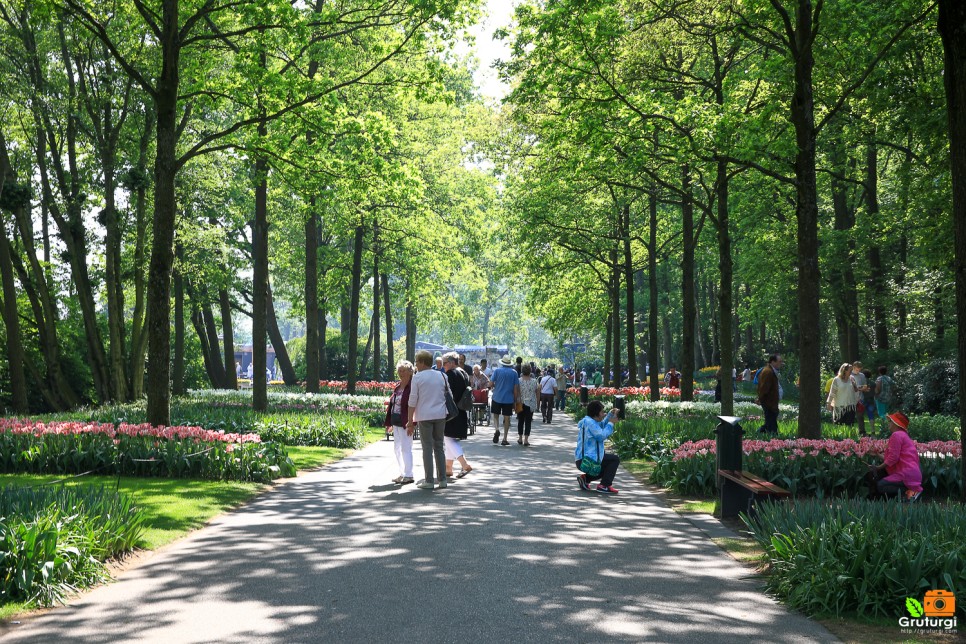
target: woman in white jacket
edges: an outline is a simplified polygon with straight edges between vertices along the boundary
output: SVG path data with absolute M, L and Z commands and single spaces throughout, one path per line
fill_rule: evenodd
M 852 367 L 849 363 L 842 363 L 837 376 L 832 381 L 827 400 L 827 407 L 832 412 L 833 422 L 850 426 L 854 425 L 856 420 L 855 413 L 858 397 L 858 389 L 854 380 L 851 375 Z
M 433 465 L 435 459 L 437 477 L 439 481 L 439 488 L 447 488 L 446 475 L 444 437 L 447 412 L 445 392 L 448 385 L 444 374 L 433 369 L 433 356 L 429 351 L 421 350 L 415 353 L 416 372 L 412 379 L 409 403 L 409 418 L 406 430 L 414 430 L 417 422 L 419 427 L 425 477 L 417 486 L 422 489 L 432 490 L 434 486 Z

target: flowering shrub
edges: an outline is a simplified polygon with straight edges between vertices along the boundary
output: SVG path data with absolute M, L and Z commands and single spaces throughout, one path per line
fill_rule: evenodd
M 319 412 L 338 411 L 359 412 L 384 411 L 384 402 L 388 393 L 381 391 L 371 394 L 318 393 L 268 392 L 268 402 L 270 411 L 298 411 Z M 187 398 L 191 400 L 202 400 L 211 407 L 239 405 L 251 407 L 253 394 L 249 391 L 219 390 L 189 390 Z M 378 383 L 392 385 L 389 390 L 389 394 L 395 386 L 395 383 Z
M 0 419 L 0 471 L 11 473 L 41 473 L 72 474 L 94 471 L 105 474 L 234 480 L 269 481 L 280 476 L 294 476 L 295 468 L 283 448 L 273 443 L 263 443 L 257 434 L 238 434 L 207 430 L 200 427 L 155 427 L 145 424 L 136 425 L 121 423 L 116 427 L 112 424 L 55 421 L 47 423 L 13 418 Z
M 651 417 L 672 418 L 699 417 L 713 420 L 721 412 L 721 403 L 692 401 L 673 401 L 661 400 L 654 402 L 643 400 L 635 400 L 627 403 L 626 410 L 628 418 L 647 418 Z M 734 406 L 734 415 L 743 418 L 756 419 L 761 417 L 761 407 L 751 402 L 736 402 Z M 798 418 L 798 407 L 793 405 L 781 404 L 779 408 L 779 419 L 785 419 Z
M 798 494 L 821 496 L 856 495 L 865 484 L 864 479 L 870 464 L 880 464 L 887 444 L 886 440 L 864 438 L 860 440 L 811 440 L 803 439 L 743 440 L 744 469 Z M 652 478 L 655 482 L 670 486 L 682 493 L 714 494 L 716 485 L 716 443 L 713 439 L 686 442 L 668 454 L 658 457 Z M 916 443 L 920 456 L 924 490 L 929 494 L 945 496 L 959 494 L 963 484 L 958 470 L 962 444 L 951 441 L 934 441 L 926 443 Z
M 638 387 L 626 387 L 618 388 L 602 386 L 588 389 L 588 396 L 590 400 L 606 398 L 619 395 L 627 397 L 637 397 L 646 398 L 650 396 L 650 386 L 647 385 Z M 680 399 L 680 388 L 662 387 L 659 392 L 662 400 L 676 400 Z M 580 387 L 571 387 L 567 389 L 567 393 L 572 395 L 579 396 L 580 392 Z

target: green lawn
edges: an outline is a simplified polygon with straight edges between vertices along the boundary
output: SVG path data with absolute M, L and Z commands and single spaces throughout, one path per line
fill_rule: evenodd
M 172 542 L 203 525 L 220 514 L 244 503 L 270 486 L 262 483 L 128 477 L 87 476 L 79 479 L 69 479 L 63 484 L 74 485 L 101 486 L 118 489 L 121 493 L 130 496 L 147 513 L 146 526 L 142 547 L 151 550 Z M 299 471 L 312 470 L 345 457 L 354 450 L 319 447 L 301 447 L 291 446 L 286 449 Z M 0 486 L 33 486 L 53 483 L 66 477 L 56 475 L 20 475 L 0 474 Z M 366 445 L 386 437 L 382 428 L 371 428 L 365 435 Z

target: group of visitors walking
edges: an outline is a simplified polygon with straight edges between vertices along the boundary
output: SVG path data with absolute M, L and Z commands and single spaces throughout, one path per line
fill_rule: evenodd
M 457 353 L 450 352 L 435 360 L 429 350 L 416 351 L 414 363 L 402 359 L 396 366 L 398 381 L 387 406 L 385 425 L 392 432 L 399 475 L 391 481 L 398 486 L 415 483 L 413 456 L 413 438 L 418 426 L 422 452 L 424 478 L 416 486 L 426 490 L 446 488 L 453 477 L 462 478 L 473 470 L 460 443 L 468 436 L 469 419 L 463 397 L 471 396 L 475 404 L 485 403 L 491 392 L 490 410 L 494 425 L 493 443 L 507 446 L 512 416 L 517 415 L 517 444 L 529 448 L 534 414 L 539 408 L 543 423 L 552 424 L 554 409 L 563 409 L 569 377 L 562 366 L 555 372 L 552 365 L 536 374 L 532 365 L 513 363 L 509 356 L 504 356 L 493 371 L 488 369 L 484 361 L 473 367 L 471 375 L 466 372 Z M 592 401 L 578 427 L 577 465 L 583 472 L 577 479 L 581 489 L 591 490 L 591 483 L 599 480 L 596 491 L 610 495 L 618 492 L 612 485 L 620 461 L 618 456 L 604 452 L 604 442 L 614 431 L 614 409 L 605 412 L 602 402 Z M 582 466 L 595 462 L 595 467 L 588 471 Z M 453 472 L 456 461 L 460 464 L 459 473 Z

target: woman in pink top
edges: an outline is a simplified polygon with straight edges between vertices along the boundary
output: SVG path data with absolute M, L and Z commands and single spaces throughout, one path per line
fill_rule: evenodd
M 896 412 L 887 416 L 891 433 L 884 456 L 884 463 L 877 468 L 878 472 L 885 471 L 887 475 L 877 481 L 877 492 L 887 497 L 903 495 L 906 501 L 916 501 L 922 491 L 922 477 L 917 447 L 908 434 L 909 419 L 903 412 Z

